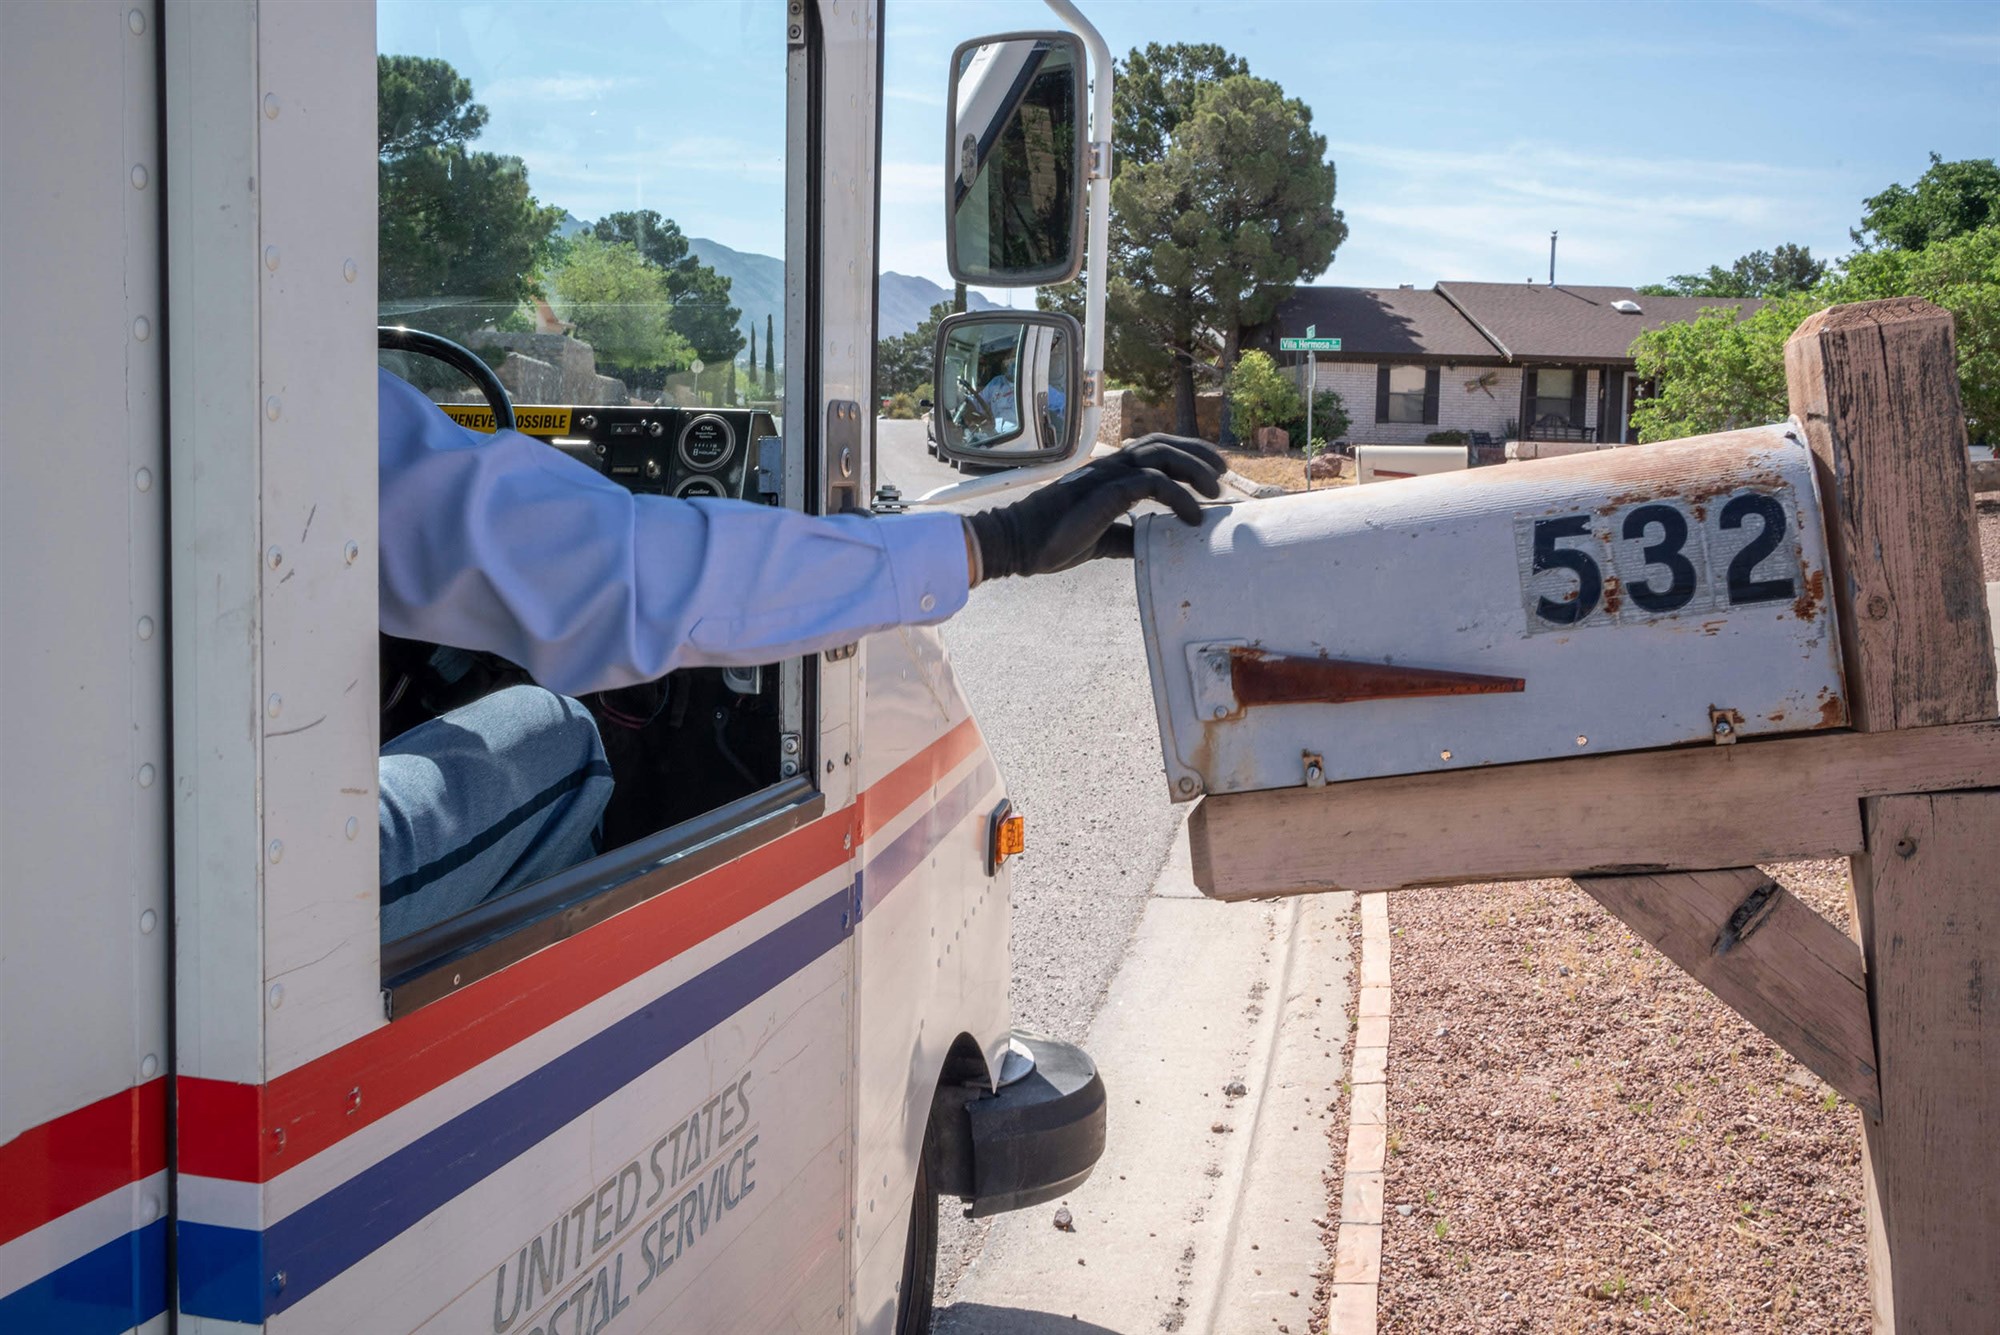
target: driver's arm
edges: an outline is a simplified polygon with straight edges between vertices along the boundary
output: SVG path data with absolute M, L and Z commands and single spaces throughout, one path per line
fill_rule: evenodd
M 638 495 L 537 440 L 508 431 L 485 436 L 458 426 L 415 388 L 384 371 L 380 375 L 380 621 L 386 633 L 500 654 L 555 691 L 576 694 L 656 679 L 678 666 L 763 664 L 832 647 L 899 624 L 940 622 L 963 606 L 969 586 L 966 528 L 956 514 L 819 517 L 741 501 L 676 499 Z

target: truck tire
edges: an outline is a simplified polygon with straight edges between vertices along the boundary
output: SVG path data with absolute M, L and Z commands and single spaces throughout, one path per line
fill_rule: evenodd
M 928 1335 L 932 1328 L 935 1291 L 940 1196 L 930 1166 L 935 1136 L 934 1123 L 927 1128 L 923 1150 L 919 1158 L 897 1306 L 895 1335 Z

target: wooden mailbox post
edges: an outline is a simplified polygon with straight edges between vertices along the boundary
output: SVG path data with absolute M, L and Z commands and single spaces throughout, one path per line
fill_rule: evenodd
M 2000 744 L 1993 647 L 1972 508 L 1951 316 L 1917 299 L 1830 308 L 1806 321 L 1786 348 L 1790 406 L 1819 470 L 1846 684 L 1849 730 L 1708 747 L 1607 755 L 1205 797 L 1189 821 L 1196 880 L 1209 894 L 1230 898 L 1336 889 L 1372 890 L 1565 874 L 1862 1109 L 1873 1306 L 1878 1331 L 1987 1332 L 2000 1328 Z M 1857 944 L 1778 887 L 1752 863 L 1850 855 Z

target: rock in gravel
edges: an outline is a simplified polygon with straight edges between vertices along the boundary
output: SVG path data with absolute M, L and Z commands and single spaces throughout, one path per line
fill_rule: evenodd
M 1247 1088 L 1244 1082 L 1239 1079 L 1228 1082 L 1224 1089 L 1225 1096 L 1233 1098 L 1246 1096 Z
M 1072 1214 L 1066 1207 L 1059 1207 L 1054 1215 L 1053 1222 L 1055 1228 L 1060 1231 L 1069 1232 L 1075 1232 Z
M 1410 1204 L 1398 1204 L 1395 1208 L 1399 1216 L 1407 1218 L 1413 1214 L 1414 1206 Z

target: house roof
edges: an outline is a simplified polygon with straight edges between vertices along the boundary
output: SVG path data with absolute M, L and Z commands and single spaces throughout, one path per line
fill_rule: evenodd
M 1762 303 L 1754 299 L 1650 296 L 1626 287 L 1448 282 L 1431 289 L 1398 288 L 1298 287 L 1282 302 L 1273 318 L 1254 333 L 1248 342 L 1275 348 L 1279 334 L 1297 335 L 1313 324 L 1323 336 L 1340 336 L 1344 348 L 1331 359 L 1365 361 L 1399 358 L 1467 363 L 1629 363 L 1630 345 L 1639 333 L 1695 318 L 1706 307 L 1728 307 L 1747 315 Z M 1612 305 L 1619 300 L 1638 304 L 1639 313 L 1621 312 Z
M 1406 288 L 1297 287 L 1266 326 L 1274 343 L 1279 329 L 1287 335 L 1302 334 L 1307 325 L 1315 325 L 1323 335 L 1343 338 L 1343 355 L 1359 353 L 1365 356 L 1419 356 L 1468 359 L 1497 359 L 1499 354 L 1457 310 L 1435 290 Z
M 1755 299 L 1643 296 L 1631 288 L 1619 287 L 1457 282 L 1440 282 L 1436 289 L 1506 355 L 1521 361 L 1628 361 L 1631 343 L 1641 332 L 1695 319 L 1703 308 L 1722 306 L 1747 314 L 1762 304 Z M 1619 312 L 1612 303 L 1628 300 L 1640 308 L 1639 313 Z

